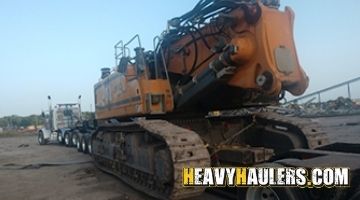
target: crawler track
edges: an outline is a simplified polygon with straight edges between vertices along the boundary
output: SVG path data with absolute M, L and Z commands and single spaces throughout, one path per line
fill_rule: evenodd
M 112 174 L 118 177 L 128 184 L 140 191 L 142 191 L 153 197 L 160 199 L 181 199 L 200 195 L 204 190 L 204 188 L 196 187 L 197 188 L 182 187 L 182 171 L 183 167 L 197 166 L 198 167 L 205 167 L 210 166 L 210 157 L 208 152 L 200 137 L 194 132 L 177 126 L 162 120 L 141 120 L 137 122 L 100 127 L 96 133 L 92 136 L 93 155 L 96 165 L 102 170 Z M 161 177 L 157 177 L 151 170 L 144 170 L 134 167 L 125 160 L 117 159 L 117 156 L 112 156 L 104 150 L 105 146 L 117 146 L 120 141 L 109 141 L 103 136 L 110 133 L 114 139 L 117 134 L 123 134 L 127 135 L 140 133 L 146 134 L 162 141 L 170 152 L 172 166 L 168 166 L 168 170 L 172 172 L 172 184 L 160 184 Z
M 272 112 L 263 112 L 259 113 L 256 113 L 255 116 L 256 121 L 260 124 L 267 126 L 265 129 L 272 131 L 278 131 L 280 130 L 275 130 L 277 127 L 291 138 L 293 136 L 302 138 L 301 144 L 295 144 L 295 147 L 300 148 L 305 148 L 314 149 L 321 146 L 328 144 L 329 140 L 326 134 L 318 124 L 306 118 L 292 117 L 279 114 Z M 285 128 L 281 130 L 281 127 Z
M 327 135 L 317 123 L 307 118 L 291 117 L 280 114 L 270 111 L 263 111 L 259 112 L 250 112 L 243 114 L 226 114 L 214 117 L 176 120 L 172 121 L 174 123 L 182 127 L 190 128 L 191 130 L 195 130 L 202 138 L 215 148 L 220 144 L 231 142 L 230 145 L 248 145 L 256 147 L 266 147 L 275 150 L 275 153 L 283 153 L 296 148 L 313 149 L 328 144 L 329 142 Z
M 224 132 L 223 124 L 227 124 L 228 130 L 227 137 L 236 136 L 237 142 L 231 144 L 236 146 L 242 142 L 248 145 L 256 147 L 264 147 L 274 149 L 275 154 L 283 153 L 296 148 L 312 149 L 328 143 L 326 135 L 317 124 L 308 119 L 284 116 L 273 112 L 252 113 L 244 118 L 244 116 L 221 117 L 213 121 L 205 119 L 178 121 L 176 125 L 164 120 L 142 120 L 126 123 L 116 123 L 101 126 L 92 136 L 93 155 L 96 165 L 102 170 L 118 177 L 125 182 L 138 190 L 158 199 L 181 199 L 198 196 L 203 192 L 205 188 L 195 187 L 182 187 L 182 168 L 187 167 L 211 167 L 209 151 L 204 144 L 205 138 L 200 138 L 212 130 L 214 131 L 212 135 L 218 135 Z M 241 129 L 241 125 L 253 123 L 255 128 L 244 135 L 236 135 Z M 223 140 L 209 139 L 217 143 L 207 144 L 216 149 Z M 137 156 L 143 161 L 136 163 L 133 158 Z M 205 122 L 208 128 L 199 133 L 200 127 L 205 127 Z M 161 169 L 157 170 L 157 161 L 161 163 Z M 126 150 L 130 148 L 140 149 L 138 153 L 133 150 Z M 134 143 L 133 140 L 140 141 Z

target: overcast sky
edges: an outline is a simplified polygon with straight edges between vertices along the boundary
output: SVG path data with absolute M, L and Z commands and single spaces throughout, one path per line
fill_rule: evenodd
M 0 0 L 0 90 L 1 94 L 0 103 L 0 116 L 15 114 L 22 115 L 39 114 L 43 110 L 47 109 L 47 94 L 51 95 L 55 103 L 76 102 L 78 95 L 82 95 L 83 110 L 94 110 L 93 85 L 98 81 L 101 67 L 110 67 L 114 66 L 113 45 L 120 39 L 129 40 L 134 34 L 140 34 L 144 45 L 148 49 L 152 48 L 152 38 L 164 30 L 167 20 L 180 15 L 189 10 L 196 4 L 197 0 L 170 1 L 166 0 L 139 0 L 131 1 L 109 0 L 105 1 L 93 0 L 64 0 L 60 1 L 52 0 Z M 282 7 L 287 5 L 293 8 L 296 14 L 295 23 L 295 38 L 301 63 L 311 80 L 310 86 L 307 93 L 350 79 L 360 76 L 360 1 L 356 0 L 337 1 L 313 0 L 282 0 Z M 360 87 L 359 83 L 353 86 L 353 93 L 359 97 Z M 346 95 L 345 89 L 335 91 L 337 95 Z

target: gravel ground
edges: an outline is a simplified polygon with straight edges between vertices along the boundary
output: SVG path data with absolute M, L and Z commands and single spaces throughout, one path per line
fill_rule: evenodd
M 360 143 L 360 115 L 355 115 L 351 116 L 329 117 L 312 119 L 322 125 L 324 130 L 325 130 L 328 135 L 331 142 L 337 142 L 356 143 Z
M 136 191 L 118 179 L 99 170 L 93 165 L 91 158 L 87 155 L 80 153 L 74 148 L 69 148 L 55 144 L 51 144 L 43 146 L 38 145 L 36 139 L 36 135 L 18 136 L 12 137 L 0 138 L 0 200 L 17 200 L 21 199 L 32 200 L 54 200 L 52 199 L 80 200 L 154 200 L 146 195 Z M 18 169 L 22 167 L 42 163 L 50 163 L 54 164 L 61 163 L 68 163 L 69 165 L 37 167 L 30 169 Z M 196 199 L 203 200 L 213 200 L 221 198 L 206 193 Z M 81 164 L 73 164 L 77 162 Z

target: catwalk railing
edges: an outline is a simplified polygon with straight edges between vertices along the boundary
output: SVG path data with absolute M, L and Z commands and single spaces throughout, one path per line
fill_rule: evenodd
M 347 87 L 347 97 L 351 99 L 352 98 L 351 89 L 351 85 L 356 82 L 360 82 L 360 77 L 358 77 L 353 79 L 352 79 L 332 86 L 315 92 L 296 98 L 286 102 L 285 104 L 294 103 L 298 103 L 299 101 L 307 99 L 312 97 L 311 101 L 317 98 L 320 103 L 321 101 L 321 96 L 322 94 L 335 89 L 345 86 Z

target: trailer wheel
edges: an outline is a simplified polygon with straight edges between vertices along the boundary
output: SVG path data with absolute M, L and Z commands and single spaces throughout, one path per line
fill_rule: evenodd
M 301 188 L 285 187 L 249 187 L 246 191 L 245 200 L 307 200 L 309 199 L 305 192 L 300 189 Z M 255 166 L 257 167 L 283 167 L 281 164 L 277 163 L 263 163 L 261 164 Z
M 309 199 L 304 195 L 303 195 L 299 188 L 293 188 L 287 187 L 289 188 L 275 187 L 252 187 L 248 189 L 246 193 L 246 200 L 304 200 Z
M 44 135 L 42 131 L 39 131 L 38 136 L 38 141 L 39 145 L 45 145 L 47 143 L 44 137 Z
M 82 150 L 81 141 L 82 137 L 78 137 L 78 139 L 76 143 L 76 147 L 78 152 L 82 152 Z
M 71 137 L 71 146 L 73 146 L 77 145 L 78 138 L 78 134 L 76 132 L 72 134 Z
M 81 148 L 83 153 L 87 154 L 88 153 L 86 140 L 85 137 L 82 137 L 81 144 Z
M 92 150 L 91 137 L 88 137 L 87 142 L 87 150 L 89 155 L 93 154 L 92 153 Z
M 62 137 L 61 132 L 57 132 L 57 142 L 58 140 L 59 144 L 63 144 L 63 142 L 64 142 Z
M 70 147 L 71 146 L 71 142 L 69 133 L 67 132 L 66 131 L 64 137 L 65 145 L 66 147 Z

